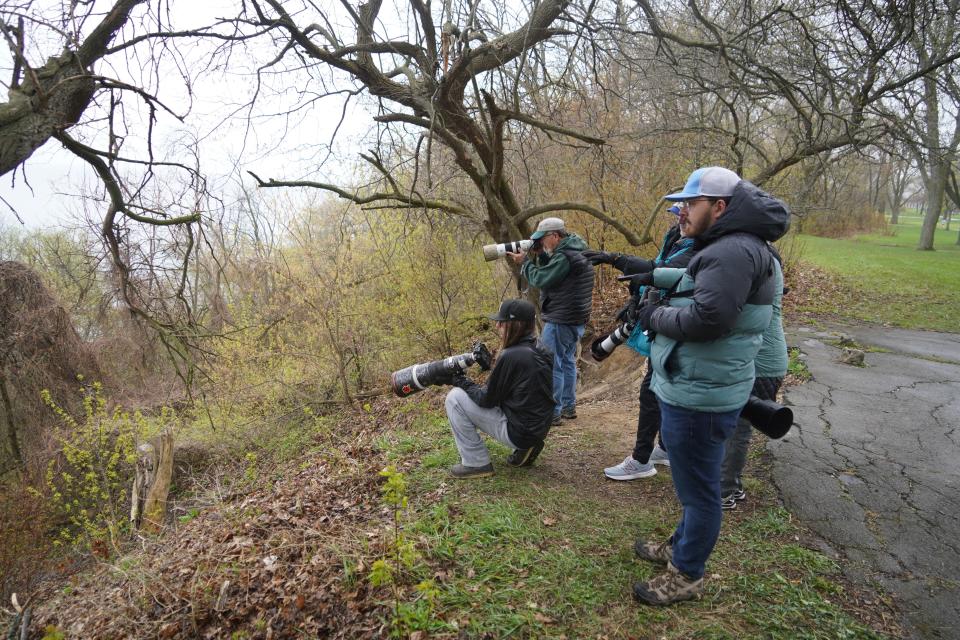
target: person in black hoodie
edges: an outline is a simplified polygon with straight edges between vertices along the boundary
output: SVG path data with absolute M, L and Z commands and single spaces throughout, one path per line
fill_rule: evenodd
M 669 458 L 665 449 L 657 441 L 661 423 L 660 408 L 656 396 L 650 388 L 653 370 L 648 362 L 646 373 L 641 384 L 639 399 L 640 403 L 637 431 L 633 450 L 621 463 L 604 469 L 605 476 L 613 480 L 626 481 L 649 477 L 656 474 L 655 464 L 669 466 Z M 626 275 L 632 275 L 651 272 L 654 268 L 663 267 L 685 268 L 695 254 L 694 238 L 685 238 L 678 221 L 665 233 L 658 256 L 652 260 L 623 254 L 597 251 L 584 251 L 582 255 L 595 265 L 609 264 Z M 631 296 L 638 299 L 643 293 L 643 287 L 631 287 Z M 667 210 L 679 219 L 680 207 L 672 206 Z M 646 351 L 640 351 L 642 355 L 649 356 L 649 345 L 643 341 Z
M 455 387 L 446 396 L 445 407 L 462 463 L 453 466 L 449 471 L 455 478 L 474 478 L 492 475 L 494 471 L 488 451 L 479 434 L 483 432 L 514 450 L 506 461 L 513 466 L 530 466 L 541 452 L 552 422 L 554 405 L 553 388 L 553 355 L 534 335 L 536 308 L 527 301 L 517 299 L 503 301 L 497 314 L 491 317 L 496 323 L 503 348 L 485 386 L 480 386 L 460 372 L 449 381 Z

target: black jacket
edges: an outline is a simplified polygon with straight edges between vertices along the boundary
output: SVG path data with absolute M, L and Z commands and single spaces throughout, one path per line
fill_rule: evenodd
M 456 377 L 452 384 L 464 390 L 477 405 L 484 408 L 500 407 L 507 417 L 509 437 L 512 443 L 523 450 L 543 441 L 551 426 L 554 406 L 552 374 L 553 354 L 531 334 L 523 338 L 500 353 L 486 386 L 481 386 L 465 376 Z

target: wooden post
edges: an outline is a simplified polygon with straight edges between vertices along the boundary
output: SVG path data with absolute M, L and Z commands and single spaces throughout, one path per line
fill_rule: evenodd
M 173 469 L 173 435 L 168 429 L 150 442 L 138 446 L 138 458 L 132 494 L 130 520 L 134 528 L 142 528 L 148 531 L 157 531 L 163 524 Z

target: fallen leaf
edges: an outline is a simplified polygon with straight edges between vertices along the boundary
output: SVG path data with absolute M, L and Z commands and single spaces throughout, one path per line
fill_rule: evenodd
M 557 524 L 557 520 L 555 518 L 551 517 L 546 517 L 544 518 L 543 518 L 542 522 L 544 526 L 553 526 Z

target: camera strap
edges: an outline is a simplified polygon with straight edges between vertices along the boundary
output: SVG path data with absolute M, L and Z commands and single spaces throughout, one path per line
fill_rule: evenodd
M 677 292 L 676 290 L 682 280 L 681 276 L 661 297 L 661 301 L 666 301 L 670 299 L 691 297 L 695 293 L 693 289 L 681 292 Z

